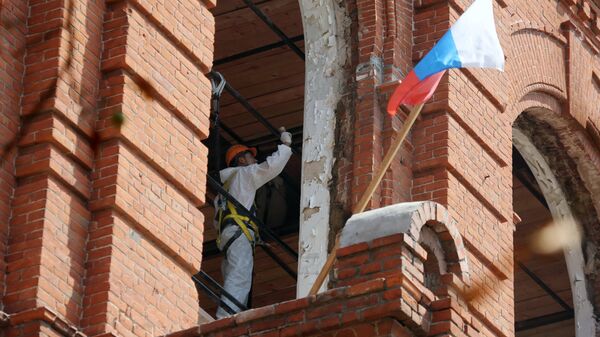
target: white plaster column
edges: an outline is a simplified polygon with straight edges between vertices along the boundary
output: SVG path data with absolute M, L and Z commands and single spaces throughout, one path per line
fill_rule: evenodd
M 342 95 L 344 76 L 344 65 L 348 58 L 348 48 L 345 38 L 345 28 L 350 26 L 342 0 L 299 0 L 303 23 L 306 52 L 306 63 L 304 121 L 303 138 L 300 219 L 299 256 L 297 288 L 297 297 L 306 296 L 327 258 L 330 210 L 330 196 L 329 185 L 331 181 L 334 161 L 335 110 Z

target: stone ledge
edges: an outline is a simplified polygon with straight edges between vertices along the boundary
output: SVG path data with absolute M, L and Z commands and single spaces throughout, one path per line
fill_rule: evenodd
M 470 281 L 467 254 L 462 237 L 454 220 L 452 220 L 444 206 L 431 201 L 415 202 L 401 203 L 353 215 L 347 222 L 342 231 L 340 242 L 340 248 L 341 254 L 350 254 L 365 250 L 369 247 L 373 248 L 381 240 L 391 240 L 396 234 L 406 234 L 402 239 L 411 246 L 417 255 L 424 255 L 416 244 L 411 244 L 407 240 L 411 240 L 415 243 L 419 241 L 422 226 L 429 225 L 441 240 L 452 246 L 453 256 L 448 256 L 450 261 L 458 264 L 457 274 L 467 283 Z

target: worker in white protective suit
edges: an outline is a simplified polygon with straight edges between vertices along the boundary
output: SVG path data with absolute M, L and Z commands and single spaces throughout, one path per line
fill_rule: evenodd
M 239 212 L 232 203 L 227 201 L 219 195 L 215 200 L 215 207 L 217 211 L 215 219 L 215 226 L 218 232 L 217 244 L 219 248 L 225 255 L 221 265 L 224 281 L 224 289 L 242 304 L 247 305 L 252 283 L 254 245 L 259 238 L 256 224 Z M 279 145 L 277 150 L 263 162 L 258 164 L 255 158 L 257 149 L 247 147 L 243 145 L 235 145 L 228 149 L 226 156 L 226 162 L 229 167 L 220 171 L 220 178 L 229 194 L 248 210 L 254 212 L 254 199 L 257 190 L 282 172 L 292 153 L 290 146 L 292 139 L 291 134 L 280 128 L 281 134 L 280 139 L 283 144 Z M 237 313 L 241 310 L 223 295 L 221 300 Z M 226 317 L 230 314 L 220 305 L 216 314 L 217 319 Z

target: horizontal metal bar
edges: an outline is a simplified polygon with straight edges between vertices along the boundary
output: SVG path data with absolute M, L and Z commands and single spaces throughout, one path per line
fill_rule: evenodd
M 287 44 L 304 62 L 305 58 L 305 55 L 303 51 L 296 46 L 284 32 L 276 25 L 272 21 L 263 11 L 254 4 L 252 0 L 244 0 L 245 3 L 273 32 L 279 36 L 279 38 Z
M 227 126 L 222 122 L 220 124 L 220 128 L 224 131 L 232 138 L 238 143 L 241 144 L 245 143 L 243 139 L 238 135 L 232 129 Z
M 566 311 L 555 313 L 534 318 L 516 322 L 515 325 L 515 330 L 518 332 L 556 323 L 574 318 L 574 313 L 571 309 L 570 311 L 566 310 Z
M 197 274 L 191 277 L 197 286 L 216 303 L 220 306 L 222 306 L 225 311 L 232 315 L 236 313 L 236 311 L 231 308 L 228 304 L 222 301 L 220 296 L 212 289 L 207 285 L 199 279 L 197 278 Z M 244 306 L 240 307 L 238 306 L 241 310 L 242 311 L 248 310 L 246 309 L 241 309 Z M 228 294 L 227 292 L 227 295 L 232 296 Z
M 255 108 L 235 89 L 227 82 L 226 88 L 227 92 L 233 97 L 264 126 L 275 136 L 278 137 L 280 136 L 280 132 L 259 112 Z
M 206 241 L 203 243 L 203 258 L 209 258 L 220 254 L 220 250 L 218 248 L 216 244 L 216 240 L 215 239 Z M 273 228 L 271 229 L 279 236 L 284 236 L 292 234 L 297 234 L 299 229 L 298 225 L 296 223 L 295 225 L 285 226 Z M 266 241 L 269 242 L 271 241 Z
M 226 57 L 217 60 L 213 62 L 213 66 L 218 66 L 235 61 L 258 54 L 282 47 L 287 45 L 287 43 L 283 41 L 278 41 L 278 42 L 266 45 L 252 49 L 236 54 Z M 293 42 L 304 41 L 304 35 L 300 35 L 289 38 Z
M 266 135 L 268 136 L 263 136 L 251 139 L 244 143 L 248 146 L 260 146 L 266 144 L 268 144 L 274 142 L 278 142 L 280 137 L 273 137 L 273 135 Z M 293 134 L 295 139 L 298 135 L 299 136 L 301 140 L 303 130 L 303 126 L 300 126 L 285 130 L 291 134 Z
M 216 303 L 220 306 L 222 305 L 223 309 L 231 315 L 234 315 L 236 312 L 230 307 L 225 303 L 221 303 L 220 297 L 216 294 L 207 286 L 201 282 L 196 282 L 197 286 L 206 294 Z
M 226 297 L 228 299 L 242 311 L 248 310 L 247 306 L 244 305 L 232 295 L 223 288 L 220 284 L 204 271 L 200 270 L 195 276 L 199 275 L 210 284 L 219 291 L 219 293 Z
M 294 280 L 297 280 L 297 273 L 295 272 L 281 259 L 267 246 L 263 245 L 259 245 L 263 250 L 268 255 L 286 271 Z
M 540 278 L 534 273 L 530 270 L 520 261 L 516 261 L 517 265 L 541 288 L 551 297 L 564 309 L 568 311 L 573 309 L 561 298 Z
M 233 97 L 249 112 L 274 136 L 278 138 L 282 135 L 267 119 L 248 102 L 236 89 L 231 86 L 229 82 L 226 82 L 225 90 Z M 294 146 L 292 148 L 293 153 L 300 154 L 302 149 Z M 211 76 L 219 76 L 217 72 L 211 70 Z

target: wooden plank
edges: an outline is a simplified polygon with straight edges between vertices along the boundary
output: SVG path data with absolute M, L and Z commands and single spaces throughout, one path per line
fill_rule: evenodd
M 211 10 L 214 16 L 217 16 L 243 9 L 247 7 L 245 3 L 241 0 L 217 0 L 217 6 Z M 258 5 L 264 3 L 272 0 L 255 0 L 254 3 Z
M 303 109 L 304 95 L 304 85 L 289 88 L 257 97 L 248 101 L 255 109 L 259 111 L 262 116 L 268 119 L 275 116 L 278 116 L 285 112 L 290 112 Z M 233 128 L 245 124 L 256 119 L 240 104 L 234 104 L 226 107 L 222 107 L 220 117 L 228 127 Z
M 242 9 L 220 15 L 215 18 L 216 27 L 215 38 L 215 58 L 217 59 L 236 54 L 240 52 L 262 46 L 279 41 L 279 37 L 248 8 Z M 298 2 L 295 0 L 279 0 L 262 3 L 258 7 L 265 12 L 274 23 L 288 36 L 295 36 L 303 33 L 302 24 Z
M 250 124 L 246 125 L 244 128 L 239 130 L 241 136 L 246 139 L 253 138 L 256 136 L 264 136 L 270 134 L 266 129 L 262 128 L 262 125 L 257 122 Z M 293 126 L 302 123 L 302 116 L 299 114 L 293 115 L 285 114 L 284 115 L 271 119 L 272 124 L 278 126 L 278 125 L 285 126 L 289 125 Z M 296 117 L 295 121 L 291 119 L 294 115 Z
M 304 63 L 289 50 L 278 50 L 277 52 L 273 51 L 262 57 L 257 56 L 247 60 L 245 64 L 226 65 L 217 69 L 217 71 L 221 72 L 230 84 L 247 99 L 251 99 L 258 96 L 264 95 L 270 92 L 304 84 Z M 221 103 L 221 106 L 226 106 L 235 102 L 233 98 L 228 95 L 223 95 Z

